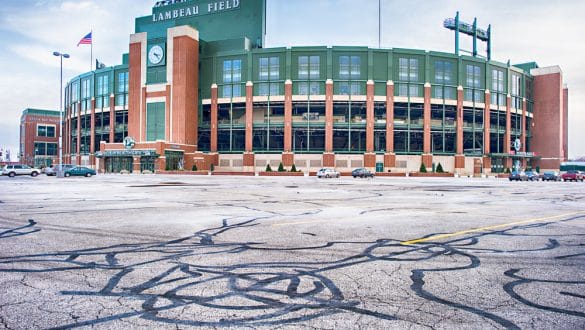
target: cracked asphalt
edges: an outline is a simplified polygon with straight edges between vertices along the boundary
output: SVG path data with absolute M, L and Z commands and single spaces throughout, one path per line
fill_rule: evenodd
M 430 329 L 459 328 L 585 329 L 585 184 L 557 182 L 511 182 L 501 179 L 433 178 L 318 179 L 314 177 L 239 177 L 231 176 L 100 175 L 92 178 L 0 177 L 0 329 L 75 328 L 188 328 L 337 329 L 341 328 Z

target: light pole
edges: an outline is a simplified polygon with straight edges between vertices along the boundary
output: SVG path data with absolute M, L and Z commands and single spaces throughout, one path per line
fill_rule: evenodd
M 55 51 L 52 55 L 60 57 L 60 106 L 59 110 L 60 114 L 60 126 L 59 141 L 58 139 L 59 145 L 59 165 L 57 169 L 57 177 L 64 178 L 63 168 L 62 163 L 63 165 L 63 157 L 62 153 L 63 143 L 63 128 L 64 124 L 63 103 L 63 89 L 62 85 L 63 77 L 63 58 L 68 58 L 71 56 L 68 54 L 62 53 Z

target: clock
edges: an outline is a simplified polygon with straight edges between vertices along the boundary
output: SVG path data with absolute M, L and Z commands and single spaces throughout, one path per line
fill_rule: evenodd
M 151 65 L 157 65 L 162 64 L 162 62 L 164 58 L 164 51 L 161 45 L 155 45 L 150 48 L 150 49 L 148 53 L 148 59 Z

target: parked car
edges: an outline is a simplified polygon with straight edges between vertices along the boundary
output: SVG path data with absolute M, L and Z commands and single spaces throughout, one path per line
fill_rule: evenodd
M 584 175 L 582 172 L 575 170 L 569 170 L 561 175 L 562 180 L 565 181 L 584 181 Z
M 352 173 L 353 178 L 359 177 L 361 178 L 365 178 L 369 177 L 372 178 L 374 177 L 374 173 L 365 168 L 357 168 L 353 170 Z
M 555 171 L 547 171 L 543 173 L 542 178 L 543 181 L 561 181 L 561 177 L 559 173 Z
M 541 177 L 539 173 L 533 170 L 525 172 L 527 177 L 527 180 L 532 181 L 538 181 Z
M 92 175 L 96 175 L 96 171 L 92 169 L 85 167 L 80 166 L 76 166 L 74 167 L 69 169 L 64 172 L 64 176 L 66 177 L 75 176 L 80 176 L 91 177 Z
M 55 164 L 57 165 L 52 165 L 49 167 L 45 168 L 45 174 L 48 176 L 56 176 L 58 171 L 61 169 L 64 171 L 65 171 L 74 167 L 75 167 L 75 165 L 69 164 Z
M 21 164 L 12 164 L 10 165 L 5 165 L 2 170 L 2 175 L 6 175 L 10 177 L 13 177 L 17 175 L 29 175 L 33 177 L 35 177 L 41 173 L 41 170 L 36 168 L 31 167 L 27 165 Z
M 317 173 L 317 177 L 320 178 L 338 178 L 340 177 L 340 173 L 335 170 L 331 168 L 321 168 Z
M 509 180 L 512 181 L 526 181 L 529 179 L 524 171 L 512 171 L 509 177 Z

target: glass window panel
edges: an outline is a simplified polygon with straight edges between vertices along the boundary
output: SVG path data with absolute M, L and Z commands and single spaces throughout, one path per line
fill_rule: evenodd
M 319 85 L 321 85 L 317 82 L 310 82 L 310 94 L 313 95 L 320 95 L 320 89 Z

